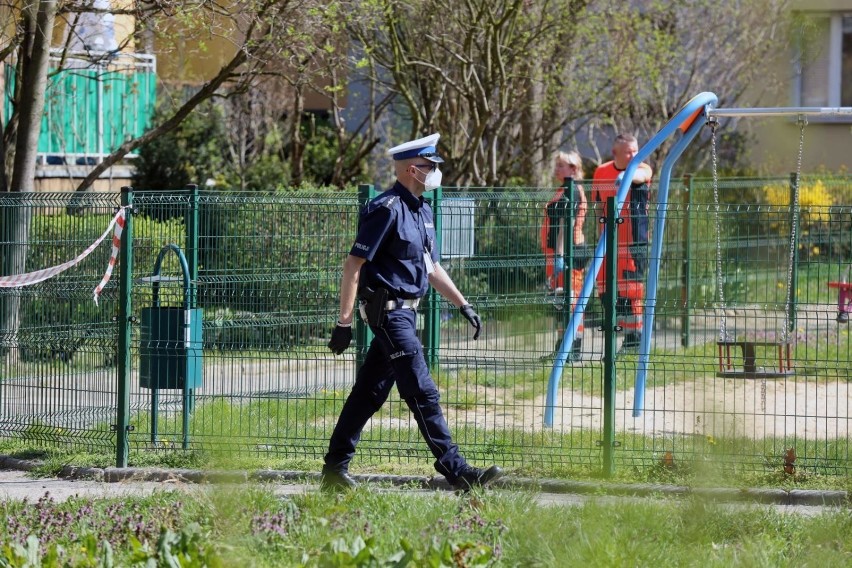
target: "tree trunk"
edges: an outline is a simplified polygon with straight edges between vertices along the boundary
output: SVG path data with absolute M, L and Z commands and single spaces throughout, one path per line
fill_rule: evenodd
M 11 172 L 10 166 L 11 162 L 9 158 L 6 140 L 6 133 L 1 127 L 6 121 L 3 111 L 3 105 L 0 103 L 0 193 L 5 193 L 9 191 L 9 176 Z M 9 123 L 6 129 L 14 129 L 17 118 L 13 122 L 11 117 L 8 118 Z M 0 243 L 4 235 L 0 231 Z M 2 258 L 2 251 L 0 251 L 0 258 Z
M 22 65 L 19 106 L 19 118 L 10 190 L 21 195 L 19 206 L 7 211 L 4 221 L 4 233 L 3 275 L 21 274 L 25 271 L 32 212 L 26 198 L 33 191 L 39 135 L 44 104 L 51 40 L 57 6 L 55 0 L 42 0 L 33 2 L 27 9 L 28 13 L 24 17 L 26 24 L 26 37 L 21 55 Z M 3 295 L 3 301 L 0 310 L 0 328 L 9 334 L 16 334 L 20 323 L 19 318 L 20 296 L 15 294 Z M 8 354 L 16 358 L 17 352 L 13 351 Z
M 291 178 L 293 186 L 297 186 L 301 184 L 304 176 L 304 155 L 305 143 L 302 136 L 301 129 L 302 119 L 304 112 L 304 98 L 303 91 L 301 86 L 297 86 L 295 90 L 292 130 L 291 134 L 292 140 L 291 165 Z
M 541 95 L 540 90 L 535 81 L 528 79 L 523 81 L 525 93 L 526 104 L 520 114 L 520 136 L 521 146 L 526 152 L 540 144 L 535 138 L 538 132 L 537 126 L 540 119 L 540 111 Z M 528 159 L 520 162 L 519 173 L 520 177 L 534 185 L 541 184 L 541 164 L 539 160 Z M 534 62 L 530 62 L 526 72 L 528 77 L 533 77 L 536 71 Z

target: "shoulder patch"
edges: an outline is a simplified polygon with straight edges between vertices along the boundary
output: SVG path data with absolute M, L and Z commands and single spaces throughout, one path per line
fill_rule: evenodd
M 399 199 L 399 197 L 395 195 L 391 196 L 383 202 L 383 206 L 389 209 L 393 209 L 396 203 Z

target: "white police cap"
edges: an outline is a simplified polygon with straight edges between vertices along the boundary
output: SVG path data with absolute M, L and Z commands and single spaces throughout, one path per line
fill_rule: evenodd
M 420 157 L 436 163 L 441 163 L 445 161 L 437 153 L 437 144 L 441 134 L 436 133 L 429 136 L 407 142 L 391 148 L 388 152 L 397 161 L 416 157 Z

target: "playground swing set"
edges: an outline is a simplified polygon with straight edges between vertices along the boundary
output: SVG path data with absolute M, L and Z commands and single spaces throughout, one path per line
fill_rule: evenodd
M 719 338 L 716 343 L 718 351 L 718 369 L 716 376 L 720 378 L 732 378 L 761 379 L 764 383 L 762 390 L 765 390 L 765 380 L 769 378 L 777 378 L 796 374 L 792 365 L 792 329 L 791 310 L 793 305 L 793 279 L 797 237 L 800 200 L 800 182 L 802 161 L 804 146 L 804 134 L 807 120 L 804 114 L 799 114 L 797 120 L 800 130 L 796 169 L 793 184 L 792 211 L 787 263 L 783 329 L 773 341 L 748 338 L 738 338 L 736 334 L 729 334 L 727 327 L 721 236 L 722 230 L 720 219 L 720 202 L 718 184 L 718 165 L 717 138 L 718 118 L 714 116 L 707 117 L 707 123 L 711 129 L 712 168 L 715 221 L 716 280 L 718 304 L 720 316 Z M 758 366 L 756 353 L 758 347 L 769 347 L 774 348 L 777 358 L 776 362 L 768 367 Z M 739 348 L 742 358 L 741 368 L 735 368 L 732 361 L 732 348 Z
M 615 199 L 615 211 L 622 211 L 635 170 L 670 136 L 679 130 L 682 134 L 665 157 L 658 181 L 658 203 L 667 203 L 672 169 L 684 151 L 705 125 L 711 127 L 713 155 L 713 184 L 717 230 L 716 252 L 717 306 L 720 310 L 720 330 L 717 342 L 719 365 L 717 376 L 727 378 L 757 378 L 780 377 L 794 374 L 792 361 L 791 308 L 793 304 L 793 276 L 799 203 L 799 181 L 804 143 L 804 130 L 808 116 L 852 116 L 852 108 L 845 107 L 743 108 L 724 109 L 715 107 L 719 100 L 714 93 L 704 92 L 694 97 L 658 132 L 636 154 L 621 177 Z M 791 117 L 797 117 L 800 130 L 797 169 L 792 203 L 791 228 L 783 331 L 776 341 L 761 341 L 731 337 L 726 328 L 719 216 L 720 212 L 716 147 L 716 130 L 719 118 L 748 117 Z M 644 409 L 644 392 L 649 363 L 651 337 L 654 321 L 666 212 L 665 206 L 658 211 L 654 229 L 655 238 L 652 242 L 643 315 L 644 329 L 641 337 L 634 389 L 633 417 L 640 417 Z M 559 384 L 566 360 L 604 261 L 607 240 L 605 232 L 597 243 L 592 263 L 586 273 L 582 290 L 576 302 L 549 377 L 544 422 L 545 427 L 553 427 Z M 848 314 L 852 309 L 852 284 L 831 282 L 829 286 L 840 292 L 838 323 L 848 321 Z M 778 361 L 768 369 L 757 366 L 757 347 L 774 347 Z M 742 356 L 742 364 L 735 368 L 732 353 L 738 347 Z

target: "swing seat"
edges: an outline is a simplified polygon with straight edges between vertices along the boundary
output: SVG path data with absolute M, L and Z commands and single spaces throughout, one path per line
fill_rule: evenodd
M 715 376 L 722 378 L 739 378 L 752 379 L 775 378 L 795 375 L 791 365 L 791 340 L 764 341 L 731 339 L 723 341 L 717 341 L 719 364 L 719 369 Z M 756 367 L 756 347 L 768 347 L 766 346 L 777 347 L 777 365 L 773 367 Z M 742 354 L 742 369 L 733 368 L 731 353 L 732 347 L 739 347 Z

